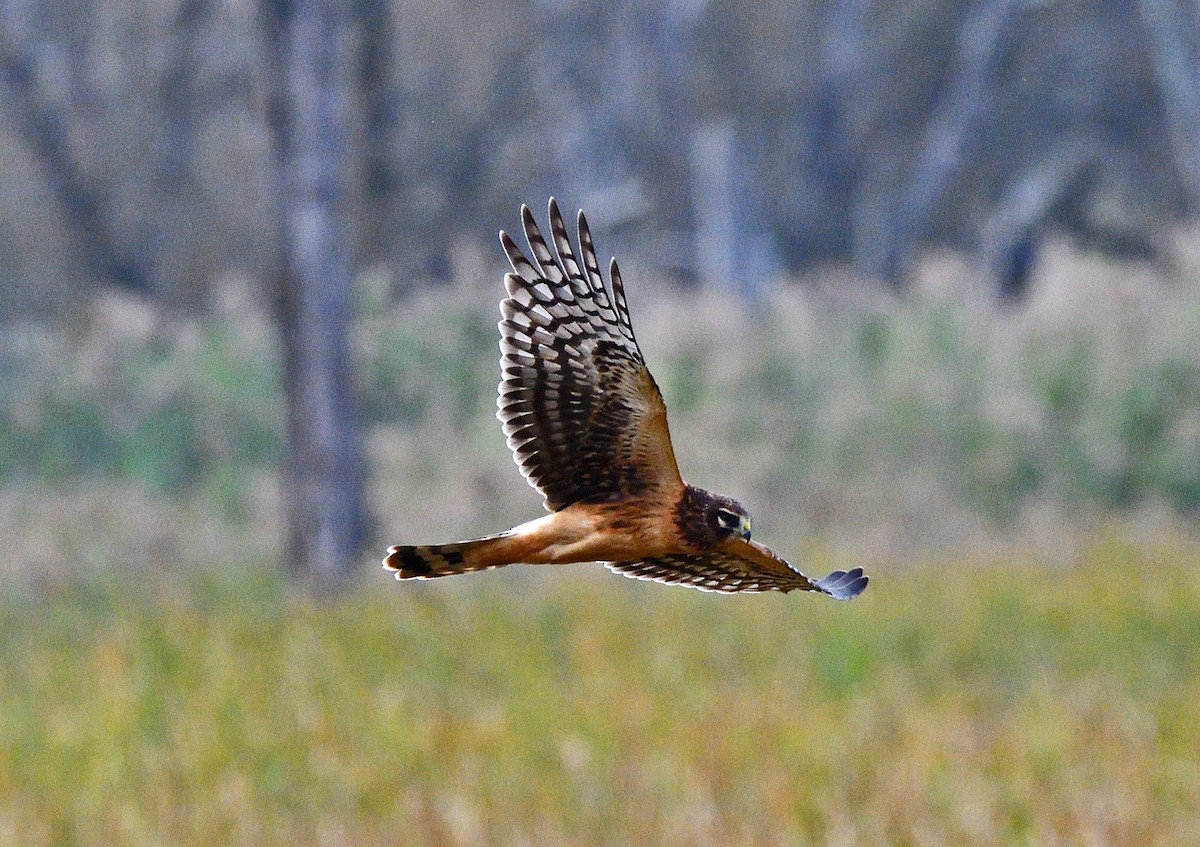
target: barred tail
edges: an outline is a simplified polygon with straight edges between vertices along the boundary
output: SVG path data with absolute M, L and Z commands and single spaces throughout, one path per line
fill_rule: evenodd
M 394 546 L 389 548 L 387 557 L 383 561 L 384 569 L 396 572 L 396 579 L 427 579 L 494 568 L 516 561 L 505 554 L 512 534 L 507 532 L 478 539 L 446 544 L 415 546 Z

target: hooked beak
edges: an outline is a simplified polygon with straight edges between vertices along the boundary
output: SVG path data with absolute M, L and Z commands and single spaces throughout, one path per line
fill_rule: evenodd
M 751 524 L 748 516 L 741 521 L 740 533 L 743 539 L 749 540 L 751 537 Z

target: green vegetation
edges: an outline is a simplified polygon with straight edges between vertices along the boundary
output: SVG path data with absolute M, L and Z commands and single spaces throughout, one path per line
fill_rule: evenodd
M 235 290 L 213 316 L 169 319 L 133 302 L 103 298 L 70 320 L 9 326 L 0 340 L 0 777 L 0 844 L 41 845 L 871 845 L 1159 845 L 1200 843 L 1200 579 L 1194 543 L 1170 534 L 1200 510 L 1200 274 L 1168 282 L 1074 257 L 1017 312 L 928 280 L 903 302 L 822 279 L 791 287 L 746 310 L 711 292 L 681 299 L 645 282 L 630 291 L 641 342 L 668 399 L 677 452 L 688 478 L 744 498 L 764 539 L 817 573 L 862 554 L 876 581 L 849 606 L 801 596 L 724 598 L 601 577 L 590 567 L 478 575 L 440 584 L 396 586 L 364 561 L 362 582 L 336 598 L 306 598 L 270 569 L 281 544 L 276 476 L 282 417 L 273 333 L 261 314 Z M 449 539 L 508 526 L 537 512 L 536 496 L 517 477 L 493 416 L 496 286 L 420 292 L 397 307 L 365 302 L 354 334 L 373 478 L 370 495 L 386 541 Z M 1091 534 L 1116 514 L 1134 545 Z
M 30 324 L 6 326 L 0 349 L 0 479 L 35 478 L 52 485 L 93 477 L 140 482 L 159 492 L 179 493 L 233 468 L 277 465 L 282 448 L 283 411 L 272 336 L 260 318 L 211 317 L 174 322 L 162 319 L 141 303 L 117 300 L 99 302 L 80 328 L 65 321 L 49 328 Z
M 153 578 L 116 574 L 30 595 L 13 589 L 0 599 L 0 840 L 25 847 L 136 845 L 778 845 L 1101 844 L 1115 847 L 1196 843 L 1200 835 L 1200 573 L 1187 546 L 1144 549 L 1103 540 L 1067 569 L 1017 561 L 993 569 L 949 563 L 905 570 L 877 569 L 871 590 L 849 605 L 797 595 L 722 597 L 625 581 L 585 566 L 479 575 L 441 584 L 396 585 L 379 573 L 330 603 L 301 598 L 265 571 L 174 573 Z
M 1042 524 L 1086 526 L 1119 511 L 1159 514 L 1187 522 L 1200 513 L 1200 272 L 1184 263 L 1170 280 L 1135 266 L 1114 265 L 1059 249 L 1028 303 L 1014 310 L 973 295 L 965 270 L 930 263 L 916 289 L 902 301 L 830 276 L 779 288 L 767 302 L 742 306 L 715 292 L 681 296 L 645 279 L 630 287 L 638 335 L 667 398 L 678 456 L 688 478 L 734 494 L 750 505 L 762 527 L 785 533 L 787 542 L 815 533 L 844 551 L 907 553 L 1026 534 Z M 233 516 L 242 510 L 247 478 L 272 473 L 281 452 L 282 418 L 275 340 L 269 324 L 247 295 L 227 285 L 215 315 L 168 319 L 137 303 L 104 298 L 73 321 L 9 327 L 0 342 L 0 479 L 70 486 L 84 480 L 135 486 L 170 498 L 208 496 Z M 514 472 L 494 418 L 498 274 L 447 289 L 424 290 L 389 306 L 386 279 L 363 276 L 353 340 L 377 509 L 386 535 L 479 533 L 525 517 L 536 505 Z

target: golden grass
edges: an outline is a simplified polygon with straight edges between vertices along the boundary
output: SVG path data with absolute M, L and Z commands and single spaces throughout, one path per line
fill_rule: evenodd
M 829 282 L 785 289 L 751 315 L 714 295 L 680 297 L 639 285 L 634 322 L 669 403 L 679 459 L 689 479 L 744 499 L 764 539 L 819 573 L 861 557 L 875 576 L 871 590 L 849 605 L 796 596 L 725 598 L 625 581 L 585 566 L 480 575 L 429 585 L 395 585 L 375 568 L 341 598 L 319 602 L 294 592 L 263 564 L 278 558 L 280 527 L 275 456 L 279 415 L 270 329 L 232 298 L 222 318 L 148 340 L 153 315 L 102 307 L 85 344 L 34 330 L 1 350 L 17 372 L 0 441 L 7 467 L 0 509 L 0 845 L 872 845 L 1156 845 L 1200 843 L 1200 577 L 1197 545 L 1171 529 L 1194 523 L 1198 305 L 1195 260 L 1176 286 L 1066 256 L 1023 310 L 1004 311 L 975 296 L 948 266 L 903 301 Z M 474 287 L 429 291 L 392 308 L 366 300 L 354 333 L 370 432 L 371 498 L 383 543 L 434 541 L 498 530 L 538 513 L 538 497 L 517 477 L 493 416 L 495 279 L 481 273 Z M 111 448 L 80 470 L 89 440 Z M 1120 505 L 1122 530 L 1095 538 Z
M 590 567 L 523 569 L 421 585 L 398 585 L 375 573 L 339 599 L 322 603 L 295 594 L 265 571 L 110 577 L 8 593 L 0 604 L 0 843 L 27 845 L 764 845 L 1156 845 L 1200 843 L 1200 579 L 1194 546 L 1141 547 L 1103 538 L 1066 569 L 1019 560 L 988 568 L 961 562 L 877 569 L 869 592 L 847 605 L 804 596 L 723 597 L 620 580 Z

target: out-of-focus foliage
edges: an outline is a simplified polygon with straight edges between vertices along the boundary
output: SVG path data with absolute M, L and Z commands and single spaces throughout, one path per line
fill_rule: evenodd
M 344 74 L 353 97 L 351 213 L 359 263 L 384 262 L 400 289 L 453 277 L 457 244 L 495 229 L 522 200 L 540 205 L 550 192 L 587 209 L 614 234 L 610 249 L 655 272 L 758 291 L 772 283 L 762 275 L 850 261 L 861 274 L 903 281 L 924 245 L 952 245 L 973 254 L 1003 292 L 1020 293 L 1047 234 L 1058 230 L 1115 255 L 1157 256 L 1166 224 L 1196 210 L 1200 190 L 1193 85 L 1200 68 L 1190 7 L 1168 0 L 1122 3 L 930 0 L 914 3 L 849 0 L 804 3 L 744 0 L 433 3 L 359 3 L 360 27 Z M 5 7 L 0 55 L 7 72 L 0 147 L 6 203 L 0 213 L 0 309 L 10 313 L 60 305 L 79 290 L 61 282 L 101 272 L 72 262 L 108 250 L 104 273 L 141 273 L 159 298 L 176 303 L 205 303 L 213 277 L 234 268 L 258 280 L 272 266 L 276 227 L 271 139 L 270 4 L 213 0 L 23 0 Z M 81 202 L 92 211 L 83 232 L 68 208 Z
M 995 845 L 1096 842 L 1114 847 L 1195 843 L 1200 837 L 1200 657 L 1200 585 L 1193 548 L 1098 542 L 1066 569 L 1015 561 L 985 569 L 953 561 L 896 575 L 876 571 L 870 591 L 847 606 L 795 595 L 730 598 L 634 583 L 609 575 L 589 579 L 587 567 L 476 575 L 437 585 L 371 585 L 318 605 L 252 568 L 78 581 L 37 597 L 0 594 L 0 841 L 29 847 L 113 845 L 473 845 L 548 843 L 577 847 L 612 845 L 956 844 Z
M 483 845 L 1102 844 L 1114 847 L 1199 843 L 1200 590 L 1189 527 L 1200 512 L 1200 260 L 1184 220 L 1200 207 L 1200 23 L 1185 2 L 653 0 L 360 0 L 283 74 L 297 4 L 246 0 L 13 0 L 0 5 L 0 615 L 0 845 Z M 290 172 L 351 219 L 356 304 L 350 343 L 310 321 L 327 349 L 351 352 L 375 513 L 388 542 L 429 542 L 501 529 L 537 514 L 539 497 L 517 475 L 493 414 L 500 263 L 493 230 L 516 225 L 518 202 L 587 207 L 602 250 L 622 256 L 637 334 L 667 399 L 679 462 L 689 480 L 739 496 L 755 515 L 756 533 L 810 573 L 864 560 L 873 588 L 851 606 L 787 597 L 721 598 L 625 581 L 592 567 L 521 569 L 398 588 L 364 555 L 371 581 L 319 603 L 282 582 L 279 551 L 307 541 L 285 504 L 310 500 L 280 469 L 286 430 L 319 431 L 284 409 L 304 396 L 286 302 L 322 288 L 278 285 L 281 233 L 306 246 L 303 202 L 280 212 Z M 291 105 L 338 102 L 336 157 L 288 143 L 281 92 L 316 66 L 328 98 L 296 97 Z M 349 185 L 321 169 L 348 162 Z
M 258 312 L 214 315 L 192 320 L 159 320 L 152 310 L 131 298 L 101 297 L 77 324 L 46 327 L 34 323 L 10 325 L 0 345 L 0 479 L 37 478 L 49 483 L 75 482 L 90 477 L 135 480 L 163 493 L 178 493 L 218 475 L 278 465 L 281 450 L 282 408 L 276 352 L 270 329 Z
M 1128 4 L 849 0 L 845 2 L 566 2 L 406 3 L 360 2 L 337 55 L 351 58 L 329 76 L 347 108 L 348 202 L 360 302 L 354 328 L 355 375 L 376 507 L 389 538 L 478 532 L 527 517 L 537 501 L 514 473 L 492 415 L 499 260 L 493 230 L 516 225 L 519 201 L 541 207 L 549 193 L 588 210 L 603 252 L 621 256 L 652 365 L 666 391 L 680 457 L 689 479 L 734 491 L 791 542 L 810 530 L 860 548 L 935 545 L 1122 509 L 1191 517 L 1200 503 L 1195 235 L 1177 223 L 1197 208 L 1195 87 L 1179 83 L 1197 61 L 1191 8 L 1165 0 Z M 287 5 L 210 0 L 20 0 L 0 9 L 0 322 L 0 480 L 17 490 L 87 481 L 193 503 L 212 495 L 227 513 L 248 509 L 283 454 L 282 348 L 260 312 L 287 314 L 267 292 L 279 246 L 278 15 Z M 100 298 L 89 276 L 137 289 L 140 304 Z M 961 257 L 926 291 L 941 244 Z M 246 279 L 233 306 L 224 279 Z M 999 307 L 997 293 L 1027 296 Z M 908 284 L 898 295 L 877 280 Z
M 1187 520 L 1200 509 L 1200 287 L 1192 269 L 1171 281 L 1134 264 L 1108 264 L 1058 246 L 1026 308 L 1016 311 L 993 303 L 979 276 L 950 257 L 926 265 L 911 295 L 899 300 L 842 277 L 824 277 L 781 290 L 754 309 L 720 292 L 678 299 L 638 280 L 627 284 L 636 331 L 666 398 L 677 456 L 687 480 L 733 492 L 752 508 L 759 531 L 792 541 L 815 531 L 860 551 L 952 546 L 998 530 L 1019 537 L 1031 529 L 1085 525 L 1095 516 L 1125 508 L 1172 511 Z M 372 439 L 380 501 L 387 505 L 392 537 L 438 537 L 431 523 L 446 521 L 449 534 L 474 533 L 525 515 L 537 505 L 513 474 L 492 413 L 495 379 L 492 299 L 481 293 L 451 300 L 442 292 L 409 300 L 398 310 L 366 316 L 359 327 L 362 361 L 387 361 L 408 419 L 396 428 L 379 419 Z M 441 358 L 446 344 L 476 351 L 451 364 Z M 471 324 L 490 331 L 464 336 L 462 308 L 478 314 Z M 454 450 L 433 446 L 446 425 L 454 427 Z M 462 385 L 479 398 L 463 407 Z M 427 397 L 423 407 L 413 402 L 413 391 Z M 466 448 L 472 458 L 451 457 Z
M 1163 511 L 1186 520 L 1200 512 L 1200 281 L 1193 268 L 1167 280 L 1138 265 L 1104 263 L 1059 246 L 1025 309 L 1013 310 L 993 303 L 978 277 L 951 257 L 927 264 L 913 293 L 900 299 L 837 276 L 782 289 L 750 310 L 728 293 L 681 297 L 645 278 L 628 281 L 635 327 L 666 397 L 679 461 L 687 479 L 739 495 L 757 516 L 760 531 L 789 545 L 812 533 L 859 552 L 953 547 L 992 535 L 1021 537 L 1033 528 L 1079 524 L 1120 509 Z M 161 317 L 129 297 L 101 299 L 75 326 L 21 324 L 1 339 L 0 480 L 28 484 L 110 480 L 177 497 L 215 496 L 222 509 L 236 513 L 247 485 L 274 471 L 281 448 L 282 410 L 274 335 L 243 287 L 229 283 L 214 314 L 190 319 Z M 428 539 L 493 530 L 536 514 L 538 500 L 515 472 L 495 418 L 497 286 L 485 278 L 415 294 L 396 307 L 386 305 L 387 279 L 367 274 L 360 281 L 353 339 L 376 508 L 389 538 Z

